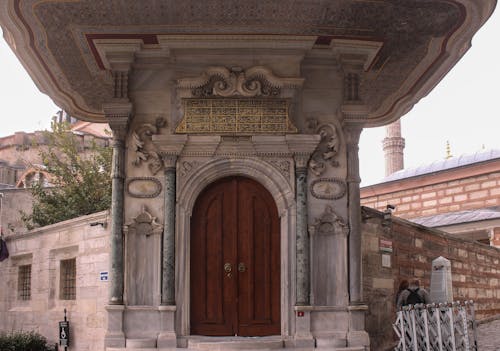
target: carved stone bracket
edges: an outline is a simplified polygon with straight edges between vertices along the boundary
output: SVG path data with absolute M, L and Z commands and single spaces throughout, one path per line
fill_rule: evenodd
M 240 67 L 234 67 L 230 69 L 218 66 L 219 67 L 209 67 L 203 74 L 198 77 L 192 78 L 186 78 L 178 80 L 178 88 L 185 89 L 190 89 L 193 97 L 207 97 L 218 96 L 225 97 L 236 96 L 249 97 L 264 96 L 262 97 L 280 96 L 282 88 L 299 88 L 303 83 L 304 79 L 300 78 L 282 78 L 275 76 L 267 67 L 257 66 L 244 70 Z
M 149 123 L 143 124 L 132 133 L 133 147 L 136 156 L 132 163 L 133 165 L 138 167 L 144 162 L 149 162 L 148 166 L 152 174 L 156 174 L 163 166 L 160 155 L 155 149 L 151 141 L 152 135 L 159 134 L 159 130 L 166 126 L 166 120 L 159 116 L 156 120 L 154 125 Z
M 141 213 L 130 222 L 124 226 L 124 232 L 126 235 L 130 233 L 131 234 L 150 236 L 151 235 L 157 235 L 161 234 L 163 230 L 163 226 L 156 221 L 156 217 L 152 216 L 147 210 L 146 206 L 143 205 L 142 208 Z
M 309 231 L 310 235 L 340 235 L 347 236 L 349 232 L 348 224 L 340 216 L 336 214 L 331 206 L 327 205 L 322 215 L 318 218 L 316 218 L 314 224 L 309 227 Z
M 321 176 L 326 170 L 328 166 L 338 167 L 339 163 L 335 159 L 339 152 L 341 143 L 336 127 L 332 124 L 326 124 L 320 126 L 317 130 L 317 134 L 320 134 L 321 140 L 316 150 L 312 156 L 309 165 L 311 172 L 317 176 Z

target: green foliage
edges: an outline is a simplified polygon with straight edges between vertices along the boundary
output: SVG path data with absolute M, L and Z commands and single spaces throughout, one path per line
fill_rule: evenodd
M 50 351 L 54 350 L 54 347 L 48 345 L 45 337 L 33 331 L 29 332 L 20 331 L 18 332 L 4 333 L 0 333 L 0 351 Z
M 42 182 L 34 183 L 31 189 L 34 200 L 31 214 L 22 213 L 22 219 L 27 228 L 31 229 L 36 226 L 44 226 L 85 215 L 108 209 L 111 204 L 111 169 L 112 151 L 111 147 L 99 146 L 94 143 L 84 150 L 78 138 L 71 132 L 67 123 L 53 123 L 51 132 L 45 133 L 49 145 L 45 148 L 40 148 L 39 154 L 44 168 L 50 175 L 50 182 L 52 186 L 46 187 Z

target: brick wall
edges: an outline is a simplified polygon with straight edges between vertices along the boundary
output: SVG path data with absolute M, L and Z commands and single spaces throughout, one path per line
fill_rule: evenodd
M 424 176 L 429 184 L 421 186 L 422 182 L 417 180 L 407 179 L 398 182 L 398 187 L 393 184 L 379 184 L 361 189 L 361 204 L 365 206 L 381 210 L 385 209 L 387 204 L 396 205 L 395 215 L 402 218 L 413 218 L 451 212 L 496 206 L 500 206 L 500 171 L 484 174 L 434 183 L 433 179 L 434 175 Z
M 441 255 L 451 261 L 454 300 L 475 300 L 476 318 L 480 319 L 500 313 L 500 249 L 482 244 L 453 237 L 440 231 L 430 229 L 395 217 L 389 222 L 384 222 L 382 212 L 363 207 L 362 237 L 363 241 L 363 274 L 364 298 L 370 307 L 367 316 L 367 329 L 370 335 L 373 350 L 384 350 L 392 344 L 393 338 L 392 323 L 395 317 L 395 294 L 401 279 L 419 278 L 422 286 L 429 290 L 432 261 Z M 392 242 L 392 253 L 383 251 L 380 240 Z M 390 256 L 391 267 L 382 267 L 382 255 Z

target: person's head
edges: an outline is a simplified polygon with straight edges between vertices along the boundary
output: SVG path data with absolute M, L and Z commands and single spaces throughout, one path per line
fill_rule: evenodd
M 409 287 L 409 283 L 408 280 L 405 279 L 401 281 L 399 285 L 399 289 L 397 290 L 401 291 L 407 289 Z
M 412 279 L 411 285 L 416 287 L 420 287 L 420 281 L 417 279 L 413 280 Z

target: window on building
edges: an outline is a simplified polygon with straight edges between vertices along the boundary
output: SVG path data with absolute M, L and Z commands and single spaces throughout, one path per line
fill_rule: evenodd
M 61 300 L 72 300 L 76 299 L 76 260 L 74 257 L 73 259 L 61 260 L 60 263 L 60 293 L 59 295 Z
M 30 300 L 31 298 L 31 265 L 23 265 L 18 267 L 18 299 L 21 300 Z

